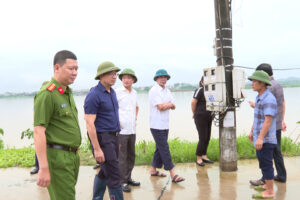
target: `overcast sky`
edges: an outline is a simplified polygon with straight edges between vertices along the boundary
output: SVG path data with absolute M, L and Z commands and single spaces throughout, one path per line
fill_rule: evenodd
M 156 70 L 164 67 L 171 75 L 170 83 L 182 82 L 197 83 L 202 74 L 203 68 L 216 66 L 216 59 L 212 48 L 215 32 L 214 4 L 212 0 L 154 0 L 150 1 L 140 0 L 122 0 L 118 1 L 110 0 L 80 1 L 50 0 L 11 0 L 1 1 L 0 10 L 0 23 L 1 27 L 0 38 L 0 93 L 9 92 L 37 91 L 42 82 L 51 78 L 53 74 L 53 57 L 56 52 L 63 49 L 71 50 L 77 55 L 79 64 L 79 75 L 71 87 L 76 90 L 89 88 L 97 83 L 94 78 L 98 65 L 104 61 L 111 61 L 121 68 L 130 67 L 135 70 L 138 76 L 137 86 L 153 84 L 153 77 Z M 263 62 L 269 62 L 275 68 L 299 67 L 300 25 L 299 0 L 233 0 L 233 45 L 234 65 L 240 65 L 254 67 Z M 300 77 L 300 70 L 296 71 L 275 71 L 275 78 L 282 78 L 291 76 Z M 252 71 L 246 70 L 248 76 Z

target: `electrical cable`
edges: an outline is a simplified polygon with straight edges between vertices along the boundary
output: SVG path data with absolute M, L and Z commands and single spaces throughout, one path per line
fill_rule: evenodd
M 272 70 L 300 70 L 300 67 L 296 67 L 294 68 L 272 68 Z M 245 66 L 238 66 L 234 65 L 234 67 L 239 68 L 250 69 L 254 69 L 254 70 L 257 68 Z
M 166 184 L 165 185 L 162 189 L 160 195 L 157 199 L 158 200 L 160 200 L 162 197 L 166 189 L 168 184 L 169 184 L 171 177 L 170 179 L 170 175 L 169 177 Z

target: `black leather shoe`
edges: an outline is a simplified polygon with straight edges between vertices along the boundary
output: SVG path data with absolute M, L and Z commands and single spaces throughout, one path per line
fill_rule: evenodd
M 205 164 L 203 161 L 200 163 L 199 164 L 196 160 L 196 163 L 197 165 L 202 167 L 206 165 Z
M 140 182 L 136 181 L 135 181 L 132 179 L 131 178 L 128 182 L 129 185 L 136 186 L 140 186 Z
M 122 184 L 122 188 L 123 192 L 131 192 L 131 189 L 128 184 L 124 183 L 126 184 Z
M 31 170 L 30 173 L 31 174 L 37 174 L 39 170 L 39 168 L 35 168 Z
M 204 163 L 213 164 L 214 162 L 210 160 L 204 159 L 202 157 L 202 159 Z
M 97 164 L 93 166 L 93 170 L 94 169 L 100 168 L 100 164 Z
M 277 174 L 274 178 L 274 181 L 285 183 L 286 181 L 287 180 L 283 180 L 279 178 L 278 178 Z

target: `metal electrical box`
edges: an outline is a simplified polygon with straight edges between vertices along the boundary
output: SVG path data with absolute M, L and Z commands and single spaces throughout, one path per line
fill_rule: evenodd
M 225 70 L 224 66 L 216 66 L 218 67 L 208 68 L 204 69 L 204 93 L 206 100 L 206 109 L 209 111 L 215 111 L 222 112 L 226 110 L 226 94 L 225 73 L 224 69 Z
M 245 98 L 244 91 L 243 91 L 245 87 L 245 74 L 244 70 L 238 69 L 233 69 L 232 72 L 232 76 L 233 94 L 233 98 L 236 99 L 241 99 Z

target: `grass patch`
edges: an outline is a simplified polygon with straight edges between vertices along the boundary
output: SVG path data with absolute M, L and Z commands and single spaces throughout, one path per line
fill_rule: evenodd
M 14 148 L 6 149 L 0 149 L 0 168 L 11 167 L 30 167 L 34 165 L 34 148 L 32 146 L 24 148 L 18 149 Z M 197 146 L 197 142 L 183 141 L 177 138 L 175 139 L 169 140 L 169 146 L 172 157 L 172 161 L 175 163 L 193 162 L 197 159 L 195 154 Z M 135 165 L 150 165 L 152 161 L 153 156 L 155 149 L 155 145 L 154 141 L 150 141 L 146 142 L 138 142 L 136 145 L 136 158 Z M 247 136 L 241 136 L 237 138 L 237 143 L 238 159 L 251 159 L 256 158 L 256 152 L 253 144 L 249 142 Z M 300 143 L 294 143 L 291 139 L 287 137 L 283 137 L 281 141 L 282 154 L 285 156 L 300 156 Z M 83 142 L 80 148 L 79 154 L 80 154 L 81 165 L 94 165 L 95 161 L 91 152 L 89 141 L 86 138 Z M 209 145 L 208 149 L 207 154 L 210 159 L 214 161 L 219 161 L 219 139 L 212 138 Z
M 0 149 L 0 168 L 13 167 L 29 167 L 34 165 L 35 161 L 35 152 L 34 148 L 30 146 L 31 147 L 19 148 L 21 149 L 14 148 L 4 149 Z

